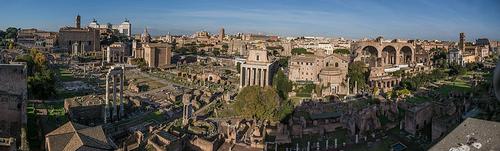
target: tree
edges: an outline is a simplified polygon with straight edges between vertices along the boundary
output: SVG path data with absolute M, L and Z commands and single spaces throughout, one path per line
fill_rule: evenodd
M 279 66 L 285 68 L 289 67 L 288 66 L 288 63 L 289 57 L 283 57 L 281 58 L 277 61 Z
M 211 52 L 215 55 L 213 56 L 219 56 L 220 55 L 220 51 L 217 49 L 216 49 Z
M 239 74 L 241 71 L 241 64 L 242 63 L 238 62 L 237 61 L 236 68 Z
M 27 66 L 28 76 L 34 75 L 33 74 L 33 68 L 35 65 L 35 63 L 31 55 L 19 55 L 21 56 L 17 56 L 15 60 L 17 62 L 26 62 Z
M 14 47 L 14 43 L 13 42 L 9 42 L 8 49 L 13 49 Z
M 348 68 L 348 76 L 350 79 L 349 83 L 354 87 L 355 85 L 355 83 L 357 83 L 359 89 L 363 89 L 367 86 L 366 81 L 366 80 L 368 76 L 368 71 L 363 62 L 359 61 L 354 61 Z
M 450 76 L 457 75 L 462 75 L 466 73 L 467 72 L 466 68 L 458 64 L 454 63 L 453 63 L 449 65 L 450 71 L 449 69 L 449 74 Z
M 54 73 L 50 70 L 43 70 L 43 71 L 35 73 L 35 75 L 33 76 L 28 77 L 28 91 L 30 95 L 30 97 L 37 99 L 47 99 L 54 95 L 55 93 L 55 86 Z
M 242 89 L 236 98 L 236 101 L 232 105 L 234 110 L 237 115 L 246 118 L 250 118 L 260 120 L 280 121 L 293 111 L 293 107 L 290 101 L 281 101 L 280 97 L 272 87 L 249 86 Z
M 10 27 L 6 29 L 6 33 L 4 38 L 7 39 L 15 39 L 17 36 L 18 29 L 14 27 Z
M 147 67 L 147 64 L 143 58 L 134 58 L 131 62 L 132 64 L 137 66 L 141 69 L 143 69 Z
M 282 99 L 286 100 L 288 96 L 288 93 L 292 91 L 292 83 L 288 78 L 283 72 L 282 70 L 278 70 L 276 74 L 273 78 L 273 86 L 276 90 L 278 94 Z
M 307 49 L 303 48 L 293 48 L 291 52 L 293 56 L 294 55 L 309 54 L 314 54 L 312 53 L 307 51 Z
M 42 52 L 32 49 L 29 54 L 21 55 L 16 57 L 15 61 L 22 62 L 26 62 L 27 66 L 28 74 L 28 82 L 27 80 L 28 88 L 28 97 L 36 99 L 47 99 L 55 95 L 55 73 L 49 69 L 46 56 Z
M 222 50 L 223 50 L 227 51 L 229 47 L 228 44 L 223 44 L 222 46 Z
M 332 52 L 338 54 L 348 54 L 346 55 L 350 54 L 350 51 L 348 49 L 336 49 Z
M 5 36 L 6 34 L 7 33 L 2 30 L 0 30 L 0 39 L 3 39 Z

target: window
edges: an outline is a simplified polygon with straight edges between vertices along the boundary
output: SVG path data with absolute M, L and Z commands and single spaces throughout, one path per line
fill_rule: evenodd
M 257 55 L 256 58 L 257 61 L 259 61 L 259 55 Z
M 335 66 L 336 67 L 340 66 L 339 65 L 336 61 Z

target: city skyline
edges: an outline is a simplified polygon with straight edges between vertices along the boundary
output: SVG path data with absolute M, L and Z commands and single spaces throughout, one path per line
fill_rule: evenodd
M 79 13 L 82 17 L 82 24 L 86 27 L 94 18 L 102 24 L 106 23 L 119 24 L 127 17 L 131 22 L 134 34 L 141 33 L 146 26 L 153 35 L 163 35 L 167 33 L 189 35 L 202 29 L 216 34 L 219 28 L 224 27 L 229 34 L 240 33 L 259 33 L 283 36 L 310 36 L 343 37 L 355 39 L 383 36 L 389 39 L 397 38 L 408 39 L 420 39 L 457 40 L 457 33 L 464 32 L 468 34 L 467 40 L 471 41 L 478 38 L 500 39 L 500 21 L 495 19 L 500 16 L 496 11 L 500 5 L 498 1 L 483 1 L 471 3 L 467 1 L 441 1 L 437 2 L 421 0 L 409 2 L 389 1 L 324 1 L 304 2 L 300 1 L 274 2 L 255 1 L 247 2 L 219 1 L 200 1 L 196 3 L 191 3 L 179 1 L 149 1 L 139 4 L 129 1 L 115 2 L 111 1 L 99 2 L 99 6 L 89 2 L 82 3 L 73 1 L 67 2 L 57 1 L 43 2 L 28 0 L 24 1 L 11 1 L 0 7 L 7 12 L 12 12 L 22 7 L 24 12 L 15 17 L 23 19 L 13 19 L 6 13 L 0 15 L 1 19 L 10 21 L 0 24 L 0 30 L 8 27 L 31 28 L 38 28 L 51 31 L 57 31 L 61 26 L 73 26 L 74 17 Z M 117 9 L 108 9 L 113 5 Z

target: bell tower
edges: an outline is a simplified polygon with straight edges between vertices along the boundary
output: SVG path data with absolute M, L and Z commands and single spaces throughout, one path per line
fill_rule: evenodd
M 76 18 L 76 28 L 81 28 L 81 19 L 80 15 L 77 15 Z

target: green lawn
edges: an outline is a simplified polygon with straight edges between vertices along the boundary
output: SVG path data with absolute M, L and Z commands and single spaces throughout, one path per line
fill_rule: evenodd
M 439 88 L 438 91 L 441 95 L 445 95 L 446 96 L 451 92 L 467 92 L 471 91 L 471 87 L 469 83 L 467 83 L 461 79 L 456 79 L 456 80 L 452 82 L 450 81 L 443 81 L 444 85 Z
M 425 102 L 430 101 L 430 100 L 431 99 L 426 96 L 414 96 L 412 97 L 406 98 L 406 100 L 405 101 L 412 104 L 420 104 Z
M 74 81 L 76 79 L 72 76 L 74 76 L 69 70 L 61 68 L 59 68 L 59 70 L 60 80 L 64 82 L 70 81 Z

